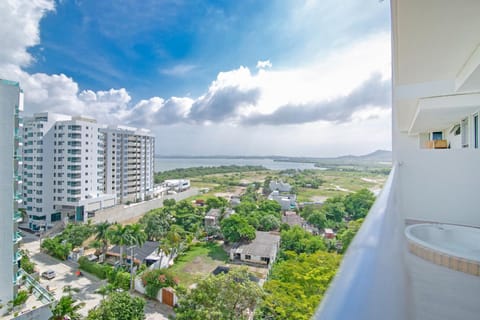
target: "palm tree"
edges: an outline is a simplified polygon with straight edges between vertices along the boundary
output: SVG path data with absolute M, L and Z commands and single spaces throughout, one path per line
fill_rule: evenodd
M 171 250 L 170 246 L 166 240 L 167 239 L 163 239 L 159 242 L 158 253 L 159 255 L 160 253 L 159 269 L 161 268 L 164 256 L 169 256 L 171 252 Z
M 106 221 L 95 225 L 95 230 L 96 234 L 95 239 L 102 242 L 103 246 L 102 247 L 102 251 L 103 261 L 106 257 L 106 253 L 108 248 L 109 240 L 108 234 L 111 223 L 110 223 Z
M 83 317 L 77 312 L 86 304 L 84 303 L 75 303 L 77 302 L 71 295 L 67 295 L 61 297 L 57 304 L 51 306 L 52 316 L 48 319 L 53 320 L 62 320 L 68 318 L 72 320 L 78 320 Z
M 130 239 L 129 238 L 127 234 L 127 228 L 120 224 L 116 223 L 115 223 L 112 228 L 108 229 L 107 236 L 107 237 L 111 242 L 111 243 L 119 246 L 120 248 L 120 264 L 123 265 L 123 255 L 124 247 L 129 244 Z
M 177 254 L 178 250 L 180 247 L 183 240 L 181 234 L 181 228 L 175 225 L 173 225 L 171 229 L 167 233 L 164 240 L 166 246 L 170 247 L 169 252 L 169 263 L 172 258 L 173 258 L 175 254 Z
M 130 245 L 136 245 L 140 247 L 146 242 L 147 238 L 146 232 L 142 229 L 142 225 L 135 223 L 136 224 L 127 225 L 125 228 L 127 229 L 126 232 L 127 237 L 129 238 L 128 243 Z

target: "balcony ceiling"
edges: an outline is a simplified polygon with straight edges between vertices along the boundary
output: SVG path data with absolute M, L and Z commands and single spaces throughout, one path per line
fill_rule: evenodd
M 418 101 L 423 98 L 452 95 L 468 92 L 480 92 L 480 31 L 480 0 L 391 0 L 392 13 L 393 65 L 394 104 L 397 111 L 395 117 L 400 132 L 411 133 L 427 127 L 431 128 L 445 125 L 447 113 L 451 111 L 451 116 L 458 117 L 457 112 L 464 114 L 464 110 L 442 109 L 442 115 L 417 108 L 423 104 Z M 432 116 L 430 125 L 426 124 L 427 114 Z M 437 116 L 441 118 L 432 119 Z
M 408 131 L 409 134 L 416 134 L 420 133 L 446 129 L 458 123 L 468 115 L 479 109 L 480 93 L 473 93 L 471 94 L 462 94 L 425 98 L 418 100 L 417 108 L 410 127 Z
M 466 77 L 463 82 L 468 81 L 468 90 L 480 90 L 480 71 L 479 67 L 480 59 L 473 56 L 480 42 L 480 1 L 476 0 L 400 0 L 392 0 L 392 12 L 394 16 L 393 35 L 396 41 L 394 52 L 396 64 L 394 81 L 396 85 L 409 85 L 417 83 L 437 82 L 441 79 L 453 83 L 452 89 L 456 89 L 455 85 L 458 75 Z M 474 65 L 467 66 L 467 61 L 473 57 L 470 63 Z M 461 82 L 456 86 L 461 88 Z M 469 70 L 463 70 L 466 66 Z

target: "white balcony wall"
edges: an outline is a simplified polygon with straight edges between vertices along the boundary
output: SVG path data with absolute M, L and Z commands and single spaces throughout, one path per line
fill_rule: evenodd
M 408 306 L 407 273 L 404 261 L 405 257 L 404 224 L 398 208 L 398 179 L 396 170 L 394 168 L 381 194 L 377 199 L 357 235 L 351 244 L 344 258 L 335 278 L 315 315 L 314 319 L 325 319 L 348 320 L 352 319 L 363 320 L 379 319 L 402 320 L 412 318 Z
M 400 212 L 402 212 L 405 219 L 440 222 L 476 226 L 480 226 L 480 204 L 478 200 L 478 190 L 480 190 L 480 172 L 479 167 L 480 149 L 439 149 L 435 150 L 412 148 L 406 152 L 402 152 L 401 156 L 397 159 L 401 165 L 399 167 Z

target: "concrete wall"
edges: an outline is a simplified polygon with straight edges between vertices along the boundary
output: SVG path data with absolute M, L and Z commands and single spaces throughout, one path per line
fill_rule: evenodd
M 456 149 L 430 150 L 413 148 L 399 157 L 399 191 L 401 198 L 400 204 L 401 212 L 406 219 L 422 220 L 458 224 L 480 226 L 480 205 L 478 198 L 480 187 L 480 149 Z
M 105 221 L 114 222 L 120 222 L 128 220 L 133 218 L 140 217 L 150 210 L 162 207 L 164 199 L 175 199 L 176 201 L 180 201 L 189 197 L 194 196 L 198 194 L 198 188 L 192 188 L 188 190 L 174 195 L 168 195 L 164 197 L 157 198 L 152 200 L 134 204 L 128 206 L 124 205 L 118 205 L 114 207 L 109 208 L 97 211 L 92 219 L 91 219 L 93 223 L 97 223 Z

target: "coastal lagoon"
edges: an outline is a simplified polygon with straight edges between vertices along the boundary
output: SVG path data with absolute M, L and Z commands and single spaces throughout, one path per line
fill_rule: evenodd
M 292 162 L 274 161 L 273 159 L 263 158 L 155 158 L 155 172 L 161 172 L 180 168 L 201 167 L 211 167 L 235 165 L 240 166 L 244 166 L 248 165 L 255 166 L 262 166 L 271 170 L 302 169 L 321 169 L 314 166 L 314 163 L 302 163 Z

